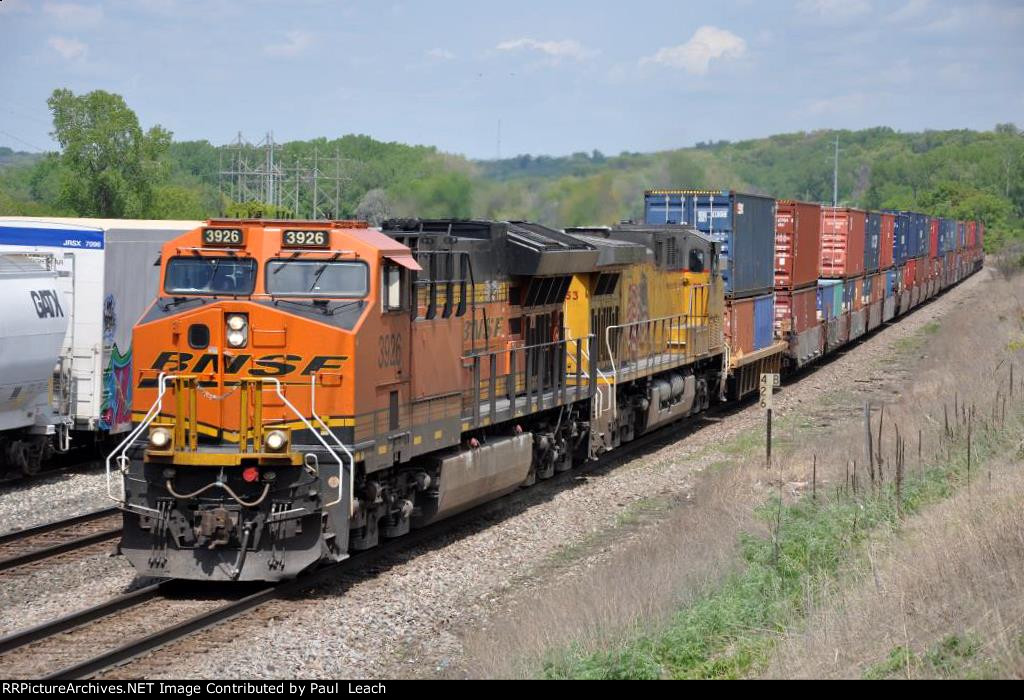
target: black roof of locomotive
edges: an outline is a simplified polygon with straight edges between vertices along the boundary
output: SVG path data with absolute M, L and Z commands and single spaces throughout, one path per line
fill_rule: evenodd
M 398 234 L 405 239 L 441 235 L 459 239 L 487 240 L 492 243 L 492 254 L 502 256 L 507 264 L 497 266 L 507 270 L 509 274 L 531 276 L 566 275 L 593 269 L 597 264 L 599 253 L 596 247 L 563 232 L 535 223 L 519 221 L 497 221 L 462 219 L 393 219 L 382 222 L 381 231 L 390 235 Z

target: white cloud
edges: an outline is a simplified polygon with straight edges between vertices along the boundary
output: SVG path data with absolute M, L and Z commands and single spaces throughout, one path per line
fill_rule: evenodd
M 801 14 L 812 17 L 826 24 L 840 24 L 868 13 L 872 10 L 870 0 L 798 0 L 796 7 L 797 11 Z
M 445 61 L 454 59 L 457 56 L 452 52 L 446 49 L 440 48 L 434 48 L 427 51 L 426 54 L 428 58 Z
M 652 56 L 641 59 L 641 64 L 653 63 L 675 68 L 680 68 L 692 74 L 703 75 L 707 73 L 712 60 L 727 58 L 739 58 L 745 55 L 747 47 L 746 41 L 732 32 L 712 26 L 701 26 L 686 43 L 672 47 L 661 48 Z
M 103 11 L 100 6 L 91 6 L 74 3 L 52 3 L 48 2 L 43 5 L 44 12 L 61 24 L 73 26 L 77 28 L 97 25 L 102 21 Z
M 581 61 L 596 55 L 595 51 L 586 48 L 580 42 L 570 39 L 558 41 L 540 41 L 528 38 L 500 42 L 496 48 L 503 51 L 527 50 L 540 52 L 555 60 L 566 58 Z
M 285 33 L 285 41 L 280 43 L 267 45 L 264 49 L 265 53 L 272 56 L 292 57 L 301 54 L 313 44 L 314 37 L 310 34 L 306 32 L 296 30 L 292 30 Z
M 853 93 L 812 101 L 808 106 L 808 111 L 813 114 L 818 115 L 841 115 L 853 112 L 859 112 L 867 103 L 867 95 L 860 93 Z
M 55 36 L 49 38 L 47 42 L 49 46 L 66 60 L 71 61 L 76 61 L 85 57 L 88 52 L 88 46 L 80 41 L 72 39 Z

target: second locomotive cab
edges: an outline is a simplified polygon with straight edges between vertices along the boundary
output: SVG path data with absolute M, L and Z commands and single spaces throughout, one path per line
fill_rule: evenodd
M 686 227 L 632 226 L 564 232 L 524 222 L 400 220 L 373 230 L 361 222 L 227 220 L 210 222 L 164 244 L 158 297 L 134 329 L 133 430 L 108 459 L 108 491 L 124 510 L 123 551 L 141 574 L 206 580 L 274 580 L 291 577 L 320 561 L 333 561 L 550 476 L 659 426 L 703 410 L 724 388 L 723 293 L 716 243 Z

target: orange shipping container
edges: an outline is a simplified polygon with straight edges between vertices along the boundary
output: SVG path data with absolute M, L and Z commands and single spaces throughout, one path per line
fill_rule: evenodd
M 816 284 L 818 279 L 821 244 L 821 205 L 783 200 L 777 202 L 775 240 L 775 288 L 780 289 L 797 289 Z
M 740 356 L 754 352 L 755 347 L 755 298 L 725 300 L 725 336 L 734 356 Z
M 891 214 L 881 213 L 881 236 L 880 261 L 879 269 L 885 270 L 893 266 L 894 262 L 894 245 L 895 223 L 895 215 Z
M 816 286 L 793 291 L 781 290 L 775 292 L 775 329 L 778 336 L 785 339 L 789 333 L 799 334 L 817 325 L 817 284 Z
M 866 212 L 862 210 L 825 207 L 822 212 L 821 278 L 851 278 L 863 274 L 864 270 L 866 223 Z
M 883 300 L 885 292 L 887 273 L 882 273 L 876 274 L 873 278 L 871 289 L 870 301 L 872 304 Z

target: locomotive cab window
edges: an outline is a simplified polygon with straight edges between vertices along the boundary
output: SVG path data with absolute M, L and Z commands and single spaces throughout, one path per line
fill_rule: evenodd
M 706 270 L 705 257 L 705 252 L 698 248 L 691 248 L 689 255 L 689 271 L 692 273 L 702 273 Z
M 365 263 L 348 261 L 276 259 L 267 262 L 266 279 L 266 286 L 268 294 L 282 296 L 324 297 L 337 298 L 364 298 L 368 291 L 368 268 Z
M 200 294 L 249 295 L 254 291 L 256 272 L 256 264 L 254 260 L 229 257 L 173 257 L 167 264 L 164 289 L 167 294 Z
M 387 312 L 400 311 L 405 308 L 405 304 L 407 281 L 407 276 L 403 267 L 392 263 L 387 263 L 383 266 L 381 299 L 383 310 Z

